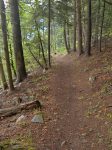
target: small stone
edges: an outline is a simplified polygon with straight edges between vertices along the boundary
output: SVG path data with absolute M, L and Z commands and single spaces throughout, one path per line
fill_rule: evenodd
M 89 76 L 89 81 L 90 83 L 94 83 L 96 81 L 96 77 L 95 76 L 91 76 L 90 78 Z
M 84 68 L 84 72 L 85 72 L 89 71 L 89 68 Z
M 43 72 L 44 75 L 46 73 L 46 69 L 44 67 Z
M 61 130 L 58 128 L 55 130 L 58 132 Z
M 84 137 L 87 136 L 87 133 L 82 133 L 83 138 Z
M 35 115 L 31 121 L 33 123 L 44 123 L 43 115 L 42 114 L 38 114 L 36 115 Z
M 91 127 L 89 130 L 89 132 L 93 132 L 94 131 Z
M 105 124 L 106 125 L 109 123 L 106 121 Z
M 83 138 L 82 143 L 87 143 L 88 142 L 85 138 L 84 140 Z
M 18 145 L 12 145 L 11 148 L 11 150 L 25 150 L 22 146 Z
M 66 141 L 64 141 L 61 143 L 61 147 L 63 147 L 66 143 Z
M 26 117 L 23 115 L 22 115 L 16 120 L 16 124 L 21 124 L 25 123 Z
M 13 116 L 15 117 L 11 118 L 10 122 L 15 122 L 17 118 L 17 116 Z

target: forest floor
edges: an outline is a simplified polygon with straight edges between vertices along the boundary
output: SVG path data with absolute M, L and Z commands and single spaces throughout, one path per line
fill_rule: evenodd
M 0 138 L 1 144 L 5 143 L 6 145 L 14 143 L 18 143 L 24 146 L 28 150 L 112 150 L 112 85 L 112 52 L 110 47 L 104 52 L 100 53 L 96 52 L 90 57 L 88 58 L 84 56 L 78 58 L 75 53 L 68 55 L 59 55 L 55 56 L 52 69 L 47 72 L 43 74 L 37 72 L 30 74 L 26 80 L 22 83 L 16 87 L 16 91 L 12 93 L 4 92 L 0 94 L 0 99 L 2 102 L 2 108 L 7 107 L 14 105 L 13 100 L 17 97 L 21 97 L 25 101 L 38 99 L 43 105 L 42 111 L 44 118 L 44 124 L 32 123 L 31 120 L 32 118 L 37 111 L 38 110 L 25 111 L 20 114 L 10 117 L 0 120 Z M 25 115 L 27 119 L 24 125 L 19 125 L 15 124 L 17 118 L 22 115 Z

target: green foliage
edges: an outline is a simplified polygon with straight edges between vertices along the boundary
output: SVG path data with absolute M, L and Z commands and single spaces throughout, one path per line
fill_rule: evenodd
M 20 18 L 21 24 L 22 38 L 24 53 L 26 66 L 27 70 L 31 71 L 37 67 L 37 63 L 32 56 L 29 50 L 29 46 L 31 50 L 31 51 L 41 64 L 44 64 L 41 45 L 39 35 L 41 39 L 44 51 L 47 60 L 48 48 L 48 1 L 44 0 L 20 0 L 19 3 Z M 63 32 L 64 23 L 66 22 L 70 32 L 70 43 L 72 46 L 73 42 L 73 32 L 74 8 L 74 0 L 51 0 L 51 49 L 53 54 L 56 53 L 66 53 L 65 46 Z M 96 32 L 100 31 L 101 22 L 102 18 L 102 11 L 103 1 L 95 0 L 97 1 L 92 1 L 92 38 L 93 42 L 96 34 Z M 104 20 L 103 34 L 104 35 L 102 36 L 107 38 L 112 35 L 112 9 L 111 5 L 106 4 L 106 8 Z M 7 4 L 6 10 L 8 33 L 9 50 L 11 44 L 12 54 L 12 56 L 10 53 L 10 58 L 12 59 L 14 64 L 14 68 L 16 69 L 14 51 L 13 46 L 13 42 L 12 31 L 10 13 L 9 4 Z M 87 19 L 87 1 L 82 1 L 82 21 L 83 29 L 85 33 L 83 34 L 86 34 L 85 27 L 86 29 Z M 2 56 L 3 64 L 5 65 L 4 55 L 3 48 L 3 42 L 1 37 L 0 40 L 0 51 Z M 1 26 L 0 29 L 0 35 L 2 38 L 1 31 Z

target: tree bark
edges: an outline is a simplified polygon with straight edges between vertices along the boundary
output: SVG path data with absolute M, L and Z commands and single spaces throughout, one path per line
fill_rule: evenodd
M 70 51 L 71 47 L 70 42 L 70 35 L 69 24 L 67 22 L 67 43 L 69 51 Z
M 97 50 L 98 50 L 99 44 L 99 38 L 98 40 L 99 36 L 99 25 L 100 19 L 99 21 L 100 16 L 101 2 L 102 1 L 98 0 L 98 7 L 97 14 L 96 23 L 95 36 L 95 46 L 97 46 Z
M 110 2 L 106 0 L 104 0 L 104 2 L 110 5 L 112 5 L 112 2 Z
M 42 52 L 43 60 L 45 64 L 45 69 L 47 69 L 47 63 L 45 55 L 43 43 L 41 37 L 39 29 L 38 24 L 35 19 L 36 29 L 37 27 L 38 36 L 40 44 L 40 47 Z
M 50 27 L 51 29 L 51 0 L 48 0 L 48 10 L 49 8 L 48 13 L 48 63 L 50 68 L 51 66 L 51 45 L 50 47 L 51 43 L 51 35 L 50 37 L 51 32 Z
M 101 27 L 100 34 L 100 43 L 99 47 L 100 53 L 102 50 L 102 39 L 103 27 L 105 14 L 105 8 L 106 4 L 105 6 L 105 0 L 104 2 L 103 8 L 102 17 Z
M 9 117 L 16 114 L 21 112 L 23 110 L 27 110 L 35 108 L 41 108 L 41 105 L 39 101 L 37 99 L 36 101 L 32 101 L 27 103 L 22 104 L 18 106 L 8 108 L 2 109 L 0 109 L 0 117 Z
M 19 11 L 18 4 L 18 0 L 9 0 L 10 7 L 11 11 L 11 21 L 12 25 L 13 39 L 14 47 L 15 57 L 16 63 L 17 77 L 17 81 L 18 83 L 22 81 L 27 77 L 25 65 L 23 51 L 22 42 L 21 31 L 20 22 Z
M 76 51 L 76 24 L 77 26 L 76 19 L 76 0 L 74 0 L 74 30 L 73 39 L 74 37 L 73 42 L 73 50 Z
M 91 0 L 88 0 L 88 15 L 87 28 L 87 38 L 86 43 L 87 41 L 86 46 L 86 55 L 89 56 L 91 55 Z
M 78 50 L 80 56 L 83 52 L 82 41 L 82 29 L 81 16 L 81 0 L 77 0 L 76 4 L 77 2 L 77 20 L 78 34 Z
M 64 40 L 66 49 L 68 54 L 69 54 L 69 49 L 67 41 L 66 30 L 66 22 L 64 23 L 63 32 Z
M 10 50 L 10 59 L 11 65 L 13 72 L 13 73 L 16 78 L 16 75 L 17 77 L 15 68 L 14 63 L 12 50 L 12 46 L 11 43 L 9 44 Z
M 3 88 L 5 91 L 8 87 L 6 80 L 4 71 L 2 61 L 0 56 L 0 74 L 3 87 Z
M 5 8 L 4 1 L 2 0 L 0 0 L 0 6 L 1 20 L 2 31 L 3 39 L 4 50 L 5 54 L 6 64 L 8 76 L 9 84 L 9 88 L 11 91 L 14 90 L 13 82 L 12 77 L 12 75 L 10 63 L 9 52 L 8 47 L 7 32 L 6 16 L 5 12 Z

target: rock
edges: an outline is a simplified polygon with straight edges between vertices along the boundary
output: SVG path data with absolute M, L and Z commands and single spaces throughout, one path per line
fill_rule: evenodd
M 66 143 L 66 141 L 64 141 L 61 143 L 61 147 L 63 147 Z
M 86 139 L 82 139 L 82 143 L 87 143 L 88 141 Z
M 44 75 L 46 73 L 46 69 L 44 67 L 43 72 Z
M 11 118 L 10 122 L 15 122 L 17 118 L 17 116 L 15 116 Z
M 89 71 L 89 68 L 84 68 L 84 72 L 85 72 Z
M 36 115 L 35 115 L 31 121 L 33 122 L 31 123 L 44 123 L 43 115 L 41 113 Z
M 16 124 L 20 124 L 21 125 L 25 123 L 26 117 L 23 115 L 22 115 L 16 120 Z
M 18 145 L 12 145 L 11 148 L 11 150 L 25 150 L 22 146 Z
M 91 76 L 90 78 L 89 76 L 89 81 L 92 85 L 96 80 L 96 77 L 95 76 Z

